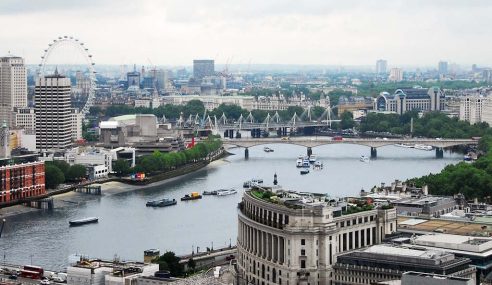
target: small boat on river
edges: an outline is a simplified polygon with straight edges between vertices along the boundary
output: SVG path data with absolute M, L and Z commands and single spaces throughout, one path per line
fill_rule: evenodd
M 85 218 L 69 221 L 69 225 L 72 226 L 79 226 L 92 223 L 98 223 L 98 218 L 96 217 L 89 217 Z
M 370 161 L 369 157 L 363 155 L 360 157 L 360 161 L 363 162 L 369 162 Z
M 181 198 L 181 201 L 185 201 L 192 200 L 202 199 L 202 195 L 201 195 L 197 192 L 192 192 L 190 195 L 186 194 L 185 196 Z
M 300 174 L 303 175 L 308 174 L 310 172 L 309 169 L 302 169 L 301 171 L 300 169 Z
M 232 195 L 237 193 L 237 190 L 233 188 L 229 189 L 221 189 L 216 191 L 217 194 L 215 195 L 219 196 L 223 196 Z
M 205 191 L 201 194 L 206 195 L 217 195 L 217 190 L 212 190 L 214 191 Z
M 164 199 L 152 201 L 148 201 L 146 204 L 147 207 L 163 207 L 175 205 L 177 204 L 177 201 L 174 199 L 171 200 L 171 199 L 164 198 Z
M 268 147 L 264 147 L 264 151 L 267 152 L 274 152 L 274 150 Z

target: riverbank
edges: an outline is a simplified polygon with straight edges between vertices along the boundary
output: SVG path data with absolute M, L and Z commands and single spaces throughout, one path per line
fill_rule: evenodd
M 197 173 L 222 165 L 228 162 L 224 158 L 229 154 L 224 150 L 216 154 L 211 156 L 209 160 L 200 162 L 190 165 L 185 166 L 182 168 L 152 176 L 146 184 L 142 185 L 138 185 L 126 183 L 120 179 L 116 178 L 111 178 L 104 181 L 96 181 L 86 185 L 95 184 L 101 184 L 101 195 L 96 195 L 74 192 L 75 186 L 59 190 L 52 191 L 47 195 L 53 198 L 55 209 L 67 207 L 72 207 L 85 202 L 102 198 L 100 197 L 115 195 L 148 188 L 152 187 L 165 185 L 180 180 Z M 45 211 L 42 209 L 32 208 L 21 205 L 14 205 L 0 209 L 0 219 L 38 211 Z

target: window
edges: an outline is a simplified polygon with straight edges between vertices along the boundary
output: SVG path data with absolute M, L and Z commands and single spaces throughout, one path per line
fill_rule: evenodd
M 305 253 L 305 249 L 301 249 L 301 256 L 305 256 L 306 254 Z
M 301 260 L 301 268 L 306 268 L 306 261 L 305 260 Z
M 301 239 L 301 245 L 305 245 L 305 239 Z

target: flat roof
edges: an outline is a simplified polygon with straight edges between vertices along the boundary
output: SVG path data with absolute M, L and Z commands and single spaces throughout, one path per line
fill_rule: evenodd
M 380 244 L 382 245 L 376 245 L 369 247 L 362 251 L 369 253 L 379 254 L 384 255 L 405 256 L 410 257 L 417 257 L 429 259 L 435 259 L 445 254 L 443 251 L 429 250 L 428 249 L 424 250 L 411 249 L 409 248 L 386 245 Z

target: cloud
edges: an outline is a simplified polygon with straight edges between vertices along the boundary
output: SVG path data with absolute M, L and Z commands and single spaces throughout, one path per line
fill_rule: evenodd
M 492 1 L 422 0 L 407 1 L 315 0 L 300 1 L 288 0 L 251 1 L 204 0 L 141 0 L 137 1 L 97 0 L 72 1 L 54 0 L 27 0 L 23 1 L 1 0 L 0 5 L 0 25 L 8 27 L 15 23 L 15 29 L 4 29 L 0 35 L 3 48 L 24 56 L 28 62 L 37 63 L 43 50 L 52 39 L 60 35 L 73 35 L 86 42 L 91 49 L 96 63 L 129 64 L 133 63 L 148 64 L 149 60 L 155 64 L 176 65 L 190 65 L 193 58 L 216 58 L 219 63 L 233 58 L 239 62 L 268 63 L 350 65 L 373 64 L 377 58 L 387 58 L 390 65 L 434 65 L 442 59 L 465 64 L 475 63 L 492 65 L 492 55 L 487 51 L 490 45 L 488 19 L 492 11 Z

